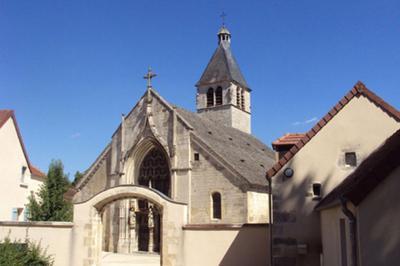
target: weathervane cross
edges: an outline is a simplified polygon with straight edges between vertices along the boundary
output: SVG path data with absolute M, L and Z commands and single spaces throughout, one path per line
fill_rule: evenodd
M 225 26 L 225 19 L 227 15 L 225 12 L 222 12 L 220 16 L 222 20 L 222 25 Z
M 147 88 L 151 88 L 152 86 L 151 82 L 152 78 L 156 77 L 157 76 L 152 70 L 150 66 L 147 73 L 143 78 L 147 80 Z

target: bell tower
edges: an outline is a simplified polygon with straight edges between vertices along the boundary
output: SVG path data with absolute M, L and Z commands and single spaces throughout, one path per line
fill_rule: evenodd
M 208 64 L 200 79 L 196 84 L 197 90 L 197 113 L 204 117 L 215 121 L 224 125 L 233 127 L 250 134 L 251 132 L 251 125 L 250 90 L 231 51 L 231 34 L 224 24 L 220 29 L 217 35 L 218 39 L 218 46 Z

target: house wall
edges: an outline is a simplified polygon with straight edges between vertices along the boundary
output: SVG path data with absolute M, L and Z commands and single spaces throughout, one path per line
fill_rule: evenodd
M 185 261 L 184 265 L 197 266 L 205 266 L 203 265 L 215 266 L 219 265 L 224 266 L 241 266 L 245 265 L 260 266 L 264 266 L 269 265 L 269 245 L 268 226 L 258 226 L 260 225 L 250 226 L 247 225 L 239 228 L 227 229 L 215 229 L 211 230 L 207 229 L 184 229 L 184 257 Z
M 27 239 L 30 241 L 40 245 L 45 250 L 47 255 L 52 255 L 55 266 L 68 266 L 72 265 L 72 248 L 73 244 L 72 239 L 72 230 L 73 224 L 68 222 L 0 222 L 0 242 L 2 242 L 4 238 L 8 236 L 11 240 L 15 240 L 23 242 Z
M 350 261 L 351 255 L 351 247 L 349 235 L 349 223 L 347 217 L 343 213 L 341 209 L 340 205 L 338 205 L 328 209 L 321 210 L 320 214 L 321 220 L 321 230 L 323 258 L 323 266 L 342 266 L 342 256 L 346 256 L 347 265 L 351 265 Z M 345 223 L 346 241 L 345 243 L 346 247 L 346 254 L 342 254 L 341 238 L 340 225 L 340 219 L 344 219 Z
M 313 199 L 312 190 L 312 184 L 319 181 L 322 185 L 323 196 L 329 192 L 347 176 L 354 168 L 344 166 L 344 152 L 353 151 L 357 152 L 358 164 L 400 127 L 398 123 L 365 97 L 361 96 L 354 98 L 316 135 L 273 177 L 274 205 L 277 209 L 274 213 L 275 230 L 274 237 L 274 246 L 276 261 L 276 266 L 288 263 L 297 263 L 297 265 L 320 265 L 320 253 L 322 253 L 319 215 L 314 210 L 317 200 Z M 285 179 L 283 172 L 287 167 L 291 167 L 294 171 L 293 177 Z M 298 244 L 306 244 L 306 255 L 299 255 Z
M 0 211 L 0 221 L 12 221 L 12 213 L 14 208 L 22 208 L 21 213 L 19 216 L 19 220 L 24 220 L 24 210 L 25 206 L 28 202 L 28 197 L 31 191 L 36 192 L 38 188 L 38 180 L 31 180 L 31 175 L 28 164 L 25 157 L 14 123 L 14 121 L 11 117 L 0 129 L 0 178 L 2 183 L 0 187 L 0 200 L 1 204 Z M 26 171 L 22 182 L 22 166 L 26 167 Z
M 358 221 L 360 260 L 362 266 L 370 266 L 379 265 L 392 266 L 399 265 L 400 257 L 399 246 L 400 248 L 400 202 L 399 198 L 400 178 L 400 167 L 398 167 L 364 199 L 358 207 L 358 211 L 357 215 Z

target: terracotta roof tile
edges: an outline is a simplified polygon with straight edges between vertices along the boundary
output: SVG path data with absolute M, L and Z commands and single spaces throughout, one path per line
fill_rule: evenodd
M 274 148 L 278 146 L 290 145 L 294 145 L 302 139 L 305 135 L 306 134 L 298 133 L 288 133 L 283 136 L 279 138 L 272 143 L 272 145 Z
M 42 177 L 42 178 L 46 177 L 46 174 L 44 173 L 36 167 L 32 165 L 31 166 L 31 171 L 32 175 L 36 176 L 37 177 Z
M 355 97 L 360 97 L 361 95 L 367 98 L 391 117 L 400 123 L 400 112 L 396 109 L 367 88 L 361 81 L 358 81 L 350 91 L 317 123 L 306 135 L 310 136 L 308 133 L 312 131 L 315 136 L 343 107 Z M 289 151 L 290 157 L 284 159 L 288 161 L 293 158 L 296 153 L 313 138 L 311 136 L 309 139 L 303 138 L 307 141 L 302 145 L 297 148 L 297 145 L 293 146 Z M 282 169 L 284 165 L 279 167 L 274 167 L 281 165 L 280 163 L 283 158 L 281 158 L 276 164 L 267 171 L 266 177 L 269 178 L 275 175 L 278 171 Z

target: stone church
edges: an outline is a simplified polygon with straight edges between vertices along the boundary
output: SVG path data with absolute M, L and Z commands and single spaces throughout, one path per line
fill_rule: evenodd
M 217 261 L 231 259 L 224 255 L 240 233 L 250 228 L 260 227 L 262 233 L 252 232 L 267 241 L 266 226 L 268 219 L 268 197 L 265 173 L 275 162 L 274 152 L 251 134 L 251 91 L 231 51 L 231 35 L 226 27 L 222 26 L 218 33 L 218 45 L 208 64 L 196 85 L 196 112 L 187 111 L 165 100 L 151 85 L 151 79 L 154 75 L 150 70 L 147 76 L 148 82 L 147 90 L 128 114 L 123 116 L 121 123 L 113 134 L 110 142 L 76 185 L 78 191 L 74 197 L 74 203 L 78 204 L 87 200 L 104 190 L 118 186 L 137 185 L 156 192 L 169 200 L 187 205 L 187 211 L 181 241 L 184 245 L 186 265 L 196 265 L 195 256 L 190 260 L 192 252 L 188 248 L 195 250 L 197 245 L 201 245 L 203 239 L 207 239 L 206 246 L 198 247 L 204 250 L 224 250 L 220 252 L 209 252 L 209 262 L 196 262 L 200 265 L 215 265 Z M 103 227 L 102 247 L 104 251 L 123 253 L 130 253 L 139 251 L 150 252 L 171 252 L 162 249 L 162 233 L 169 224 L 162 224 L 163 209 L 145 198 L 138 198 L 119 199 L 107 205 L 101 215 Z M 265 259 L 266 246 L 258 244 L 264 254 L 260 259 Z M 253 252 L 258 247 L 250 247 L 248 242 L 239 245 L 247 245 L 247 249 Z

